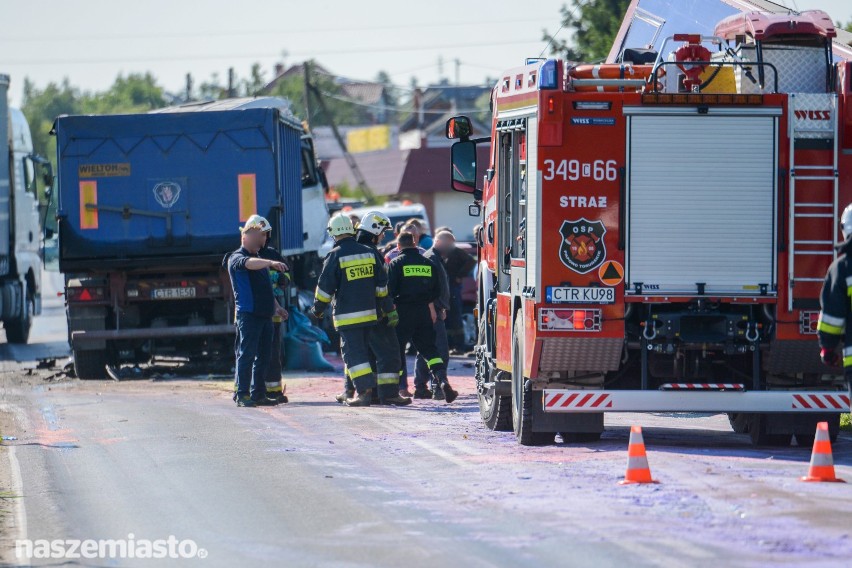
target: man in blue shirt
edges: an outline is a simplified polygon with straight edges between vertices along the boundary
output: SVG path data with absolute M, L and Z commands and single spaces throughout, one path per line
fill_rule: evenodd
M 236 393 L 235 400 L 239 407 L 269 406 L 277 404 L 277 400 L 266 396 L 265 375 L 269 361 L 273 331 L 272 318 L 276 315 L 283 316 L 287 313 L 275 301 L 268 269 L 286 271 L 283 263 L 261 258 L 257 254 L 266 241 L 265 231 L 269 224 L 263 217 L 252 215 L 241 229 L 241 247 L 232 253 L 228 261 L 228 270 L 235 298 L 237 327 L 239 338 L 235 370 Z

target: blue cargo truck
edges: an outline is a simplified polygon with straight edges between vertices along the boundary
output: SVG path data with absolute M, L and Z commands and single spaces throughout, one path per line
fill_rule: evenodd
M 64 274 L 69 337 L 77 376 L 83 379 L 105 378 L 107 366 L 151 361 L 155 357 L 177 357 L 191 360 L 226 361 L 233 356 L 234 308 L 227 272 L 221 267 L 224 254 L 239 247 L 239 226 L 255 212 L 268 218 L 273 227 L 272 244 L 288 258 L 297 284 L 307 288 L 314 284 L 318 250 L 323 241 L 328 217 L 324 179 L 315 159 L 312 142 L 281 98 L 238 99 L 170 108 L 148 114 L 58 117 L 55 125 L 58 159 L 58 251 L 60 271 Z

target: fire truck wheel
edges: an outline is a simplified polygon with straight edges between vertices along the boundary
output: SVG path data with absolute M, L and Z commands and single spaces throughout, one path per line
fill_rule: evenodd
M 106 350 L 74 350 L 74 369 L 78 378 L 82 380 L 100 380 L 108 378 L 106 373 L 107 355 Z
M 790 445 L 794 434 L 768 434 L 766 431 L 766 415 L 760 414 L 749 414 L 749 434 L 753 445 L 758 446 L 784 447 Z
M 481 418 L 486 426 L 493 431 L 511 431 L 513 428 L 511 402 L 511 396 L 506 396 L 496 395 L 496 388 L 490 388 L 487 392 L 478 394 L 478 399 Z
M 589 443 L 598 442 L 602 435 L 602 433 L 586 432 L 559 432 L 560 435 L 564 443 L 568 444 L 573 443 Z
M 555 432 L 533 432 L 532 392 L 526 384 L 526 378 L 523 372 L 523 363 L 524 359 L 521 332 L 523 328 L 523 320 L 522 315 L 519 311 L 514 323 L 513 335 L 512 384 L 512 418 L 513 428 L 517 441 L 523 446 L 532 446 L 550 444 L 554 443 Z
M 743 434 L 748 433 L 748 428 L 749 424 L 748 415 L 743 413 L 728 413 L 728 418 L 731 426 L 734 432 L 739 434 Z

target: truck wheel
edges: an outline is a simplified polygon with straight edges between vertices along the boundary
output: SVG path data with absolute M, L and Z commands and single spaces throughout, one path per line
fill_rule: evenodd
M 544 445 L 554 442 L 555 432 L 533 432 L 533 421 L 532 394 L 525 384 L 526 380 L 523 371 L 523 346 L 520 331 L 523 325 L 522 315 L 519 313 L 516 317 L 513 332 L 512 387 L 512 415 L 513 429 L 517 440 L 521 445 L 528 446 Z
M 28 340 L 35 308 L 34 300 L 28 296 L 22 304 L 22 312 L 19 317 L 4 322 L 4 328 L 6 332 L 7 342 L 14 344 L 26 344 Z
M 792 443 L 793 434 L 766 434 L 766 420 L 765 415 L 759 414 L 751 414 L 749 418 L 748 432 L 750 436 L 752 444 L 756 446 L 760 446 L 783 447 L 788 446 Z
M 512 420 L 511 396 L 506 396 L 496 395 L 496 388 L 491 388 L 485 393 L 479 393 L 478 397 L 480 413 L 482 419 L 485 425 L 490 429 L 496 431 L 511 431 L 513 423 Z
M 77 377 L 82 380 L 102 380 L 107 378 L 106 368 L 107 362 L 107 354 L 105 350 L 73 350 L 74 362 L 74 368 Z
M 512 423 L 511 396 L 497 395 L 496 381 L 490 389 L 481 385 L 495 379 L 488 355 L 484 352 L 484 347 L 480 346 L 476 350 L 476 371 L 478 403 L 481 419 L 488 428 L 495 431 L 512 431 Z
M 560 435 L 564 443 L 592 443 L 600 441 L 602 433 L 588 432 L 560 432 Z
M 749 422 L 747 414 L 741 413 L 728 413 L 728 418 L 731 426 L 734 432 L 739 434 L 743 434 L 748 433 L 748 428 Z

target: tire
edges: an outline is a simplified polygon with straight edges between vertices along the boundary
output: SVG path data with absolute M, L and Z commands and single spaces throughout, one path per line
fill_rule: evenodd
M 102 380 L 108 378 L 106 370 L 107 361 L 107 354 L 105 350 L 76 350 L 73 352 L 74 358 L 74 368 L 76 376 L 82 380 Z
M 6 332 L 7 342 L 13 344 L 26 344 L 28 341 L 35 309 L 34 299 L 27 293 L 26 298 L 22 305 L 23 313 L 18 317 L 4 322 L 4 328 Z
M 484 424 L 491 430 L 496 431 L 512 431 L 513 427 L 512 416 L 512 400 L 511 396 L 507 396 L 497 395 L 494 388 L 485 393 L 480 392 L 478 395 L 480 414 Z
M 748 433 L 749 429 L 749 424 L 748 415 L 743 413 L 729 413 L 727 414 L 731 427 L 735 433 L 742 434 Z
M 559 432 L 560 435 L 564 443 L 568 444 L 577 443 L 592 443 L 600 441 L 602 433 L 586 432 Z
M 790 446 L 794 434 L 767 434 L 766 430 L 765 415 L 758 414 L 750 415 L 749 426 L 749 434 L 752 444 L 756 446 L 781 447 Z
M 481 345 L 476 348 L 476 361 L 475 365 L 476 373 L 477 395 L 480 414 L 482 421 L 492 431 L 512 431 L 511 396 L 497 395 L 496 386 L 486 389 L 481 385 L 495 377 L 495 373 L 492 369 L 489 356 L 485 351 L 485 347 Z
M 513 429 L 518 443 L 524 446 L 536 446 L 554 443 L 555 432 L 533 432 L 532 394 L 527 386 L 523 371 L 523 346 L 521 342 L 520 331 L 523 325 L 522 314 L 518 313 L 515 319 L 513 331 L 512 388 L 512 419 Z

